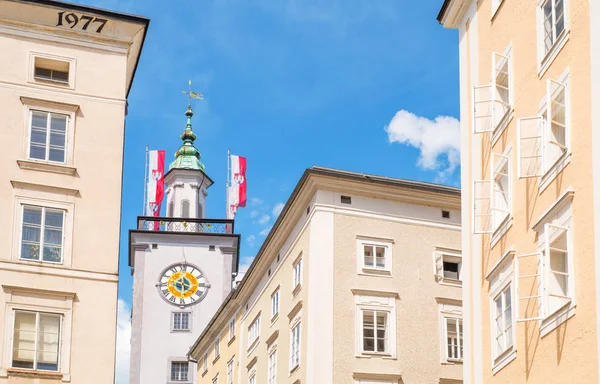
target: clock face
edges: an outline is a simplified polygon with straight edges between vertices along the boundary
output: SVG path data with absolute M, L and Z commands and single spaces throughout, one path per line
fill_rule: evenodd
M 161 274 L 156 284 L 159 293 L 164 300 L 173 305 L 184 307 L 193 305 L 199 303 L 206 295 L 210 286 L 203 273 L 200 269 L 190 264 L 184 263 L 180 264 L 174 264 L 166 268 Z

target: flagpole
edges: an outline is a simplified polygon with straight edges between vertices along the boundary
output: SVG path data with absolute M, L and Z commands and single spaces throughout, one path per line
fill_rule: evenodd
M 145 157 L 144 178 L 144 190 L 143 207 L 142 214 L 146 217 L 148 213 L 147 210 L 147 192 L 148 178 L 149 156 L 149 150 L 148 145 L 146 145 L 145 150 Z
M 228 166 L 227 170 L 226 187 L 226 219 L 229 219 L 229 208 L 230 210 L 229 203 L 229 197 L 230 177 L 231 169 L 230 152 L 230 148 L 228 148 Z

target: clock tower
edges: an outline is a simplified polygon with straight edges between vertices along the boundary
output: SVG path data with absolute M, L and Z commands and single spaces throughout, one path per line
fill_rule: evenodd
M 144 216 L 138 217 L 137 228 L 129 231 L 129 264 L 132 269 L 133 280 L 131 353 L 130 368 L 130 384 L 179 382 L 184 383 L 194 383 L 197 370 L 194 362 L 188 361 L 185 355 L 231 290 L 234 277 L 238 271 L 240 235 L 234 234 L 234 220 L 205 218 L 207 190 L 213 183 L 207 173 L 199 151 L 194 144 L 196 136 L 192 129 L 192 108 L 189 104 L 186 113 L 187 123 L 181 136 L 182 144 L 175 154 L 175 158 L 164 177 L 167 211 L 164 217 Z

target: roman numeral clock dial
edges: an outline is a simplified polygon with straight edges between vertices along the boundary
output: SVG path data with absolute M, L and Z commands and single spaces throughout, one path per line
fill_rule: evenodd
M 158 280 L 156 286 L 161 297 L 167 302 L 175 306 L 184 307 L 190 306 L 199 303 L 206 295 L 210 286 L 202 271 L 198 267 L 185 263 L 180 264 L 174 264 L 164 269 L 160 275 Z

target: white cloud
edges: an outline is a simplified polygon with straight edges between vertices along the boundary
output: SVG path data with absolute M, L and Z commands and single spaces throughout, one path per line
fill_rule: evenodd
M 258 219 L 258 223 L 261 225 L 262 225 L 266 224 L 270 219 L 270 216 L 266 214 L 264 214 Z
M 259 198 L 253 197 L 251 198 L 250 199 L 250 204 L 253 206 L 258 206 L 263 204 L 263 200 Z
M 267 236 L 269 233 L 272 227 L 273 226 L 269 226 L 265 228 L 260 232 L 260 235 L 265 236 Z
M 250 213 L 250 217 L 253 218 L 257 218 L 260 213 L 260 212 L 256 210 L 252 210 Z
M 448 116 L 439 116 L 432 120 L 418 116 L 405 110 L 399 110 L 385 129 L 391 144 L 395 142 L 412 146 L 419 149 L 420 155 L 417 165 L 425 170 L 437 170 L 439 177 L 443 179 L 451 175 L 460 163 L 460 122 L 455 118 Z
M 240 274 L 244 274 L 248 269 L 253 260 L 254 260 L 255 256 L 243 256 L 242 258 L 241 256 L 238 274 L 238 277 Z
M 248 244 L 250 247 L 254 247 L 256 239 L 257 238 L 253 235 L 249 235 L 246 240 Z
M 284 203 L 280 202 L 276 204 L 275 205 L 272 211 L 273 216 L 276 217 L 280 214 L 284 206 Z
M 129 384 L 130 360 L 130 349 L 131 327 L 131 320 L 130 315 L 131 311 L 129 305 L 124 300 L 119 298 L 118 301 L 117 324 L 116 356 L 116 363 L 115 384 Z

